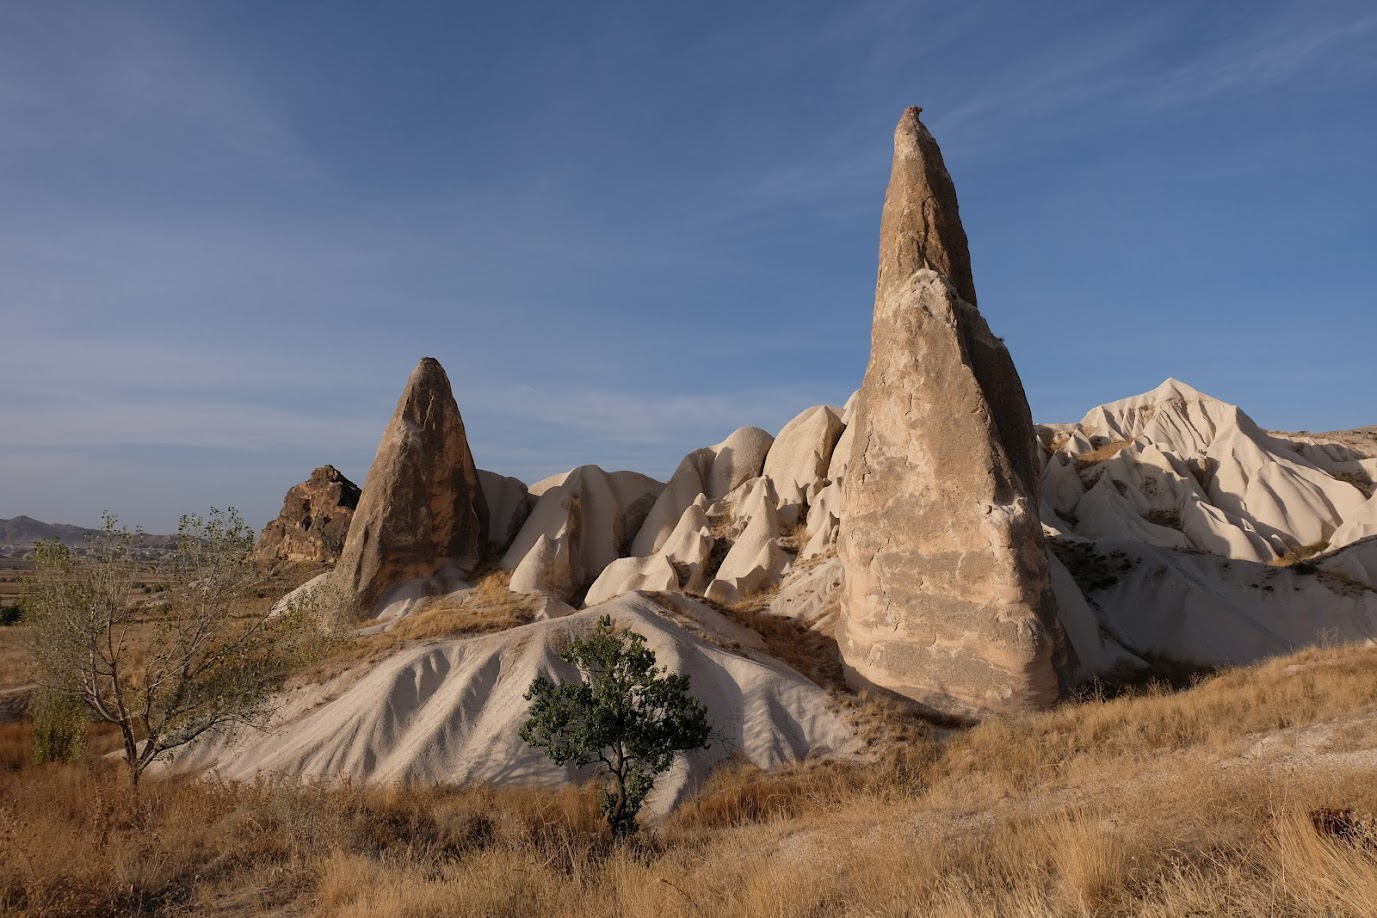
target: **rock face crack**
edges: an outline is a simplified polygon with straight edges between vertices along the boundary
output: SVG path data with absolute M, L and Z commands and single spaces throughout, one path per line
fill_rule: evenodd
M 856 405 L 849 475 L 845 478 L 839 549 L 846 575 L 838 637 L 850 684 L 898 693 L 941 716 L 972 720 L 989 712 L 1040 708 L 1057 700 L 1070 663 L 1056 612 L 1039 521 L 1037 442 L 1026 398 L 1009 354 L 977 310 L 966 235 L 960 222 L 955 190 L 935 141 L 912 107 L 900 119 L 894 138 L 894 163 L 883 212 L 871 357 Z

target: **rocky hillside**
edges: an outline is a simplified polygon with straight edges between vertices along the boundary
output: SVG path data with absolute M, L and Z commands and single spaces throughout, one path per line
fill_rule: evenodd
M 843 406 L 806 407 L 777 434 L 749 426 L 685 455 L 668 481 L 586 465 L 531 485 L 476 468 L 449 377 L 434 359 L 424 358 L 405 386 L 343 537 L 336 568 L 301 589 L 350 604 L 361 616 L 354 655 L 316 683 L 296 686 L 269 733 L 225 737 L 185 761 L 239 777 L 270 773 L 312 778 L 558 783 L 580 777 L 555 768 L 513 740 L 530 679 L 560 672 L 554 649 L 602 613 L 647 634 L 662 663 L 691 677 L 728 744 L 682 763 L 657 804 L 663 808 L 698 784 L 727 749 L 766 769 L 812 755 L 860 755 L 850 693 L 870 692 L 947 723 L 1053 708 L 1089 679 L 1116 681 L 1251 662 L 1316 645 L 1377 639 L 1377 445 L 1361 433 L 1278 435 L 1263 430 L 1244 411 L 1171 378 L 1150 392 L 1093 407 L 1076 423 L 1034 425 L 1012 358 L 980 312 L 954 185 L 919 109 L 908 109 L 895 129 L 893 168 L 882 217 L 871 356 L 862 388 Z M 315 552 L 323 518 L 337 534 L 346 519 L 333 480 L 323 470 L 289 495 L 283 517 L 262 540 L 270 553 L 296 541 Z

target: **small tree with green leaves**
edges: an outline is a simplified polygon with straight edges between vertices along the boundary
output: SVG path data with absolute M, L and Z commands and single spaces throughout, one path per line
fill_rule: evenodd
M 645 646 L 645 636 L 628 629 L 615 629 L 610 616 L 602 616 L 588 638 L 573 638 L 559 656 L 579 669 L 581 681 L 556 685 L 542 675 L 533 682 L 524 697 L 531 702 L 529 715 L 519 732 L 525 742 L 544 751 L 556 764 L 580 767 L 600 762 L 611 779 L 604 793 L 601 807 L 614 836 L 625 837 L 637 831 L 636 817 L 657 776 L 666 771 L 679 753 L 709 747 L 710 727 L 704 705 L 689 693 L 690 677 L 655 668 L 655 654 Z
M 45 696 L 79 702 L 96 718 L 118 726 L 133 790 L 145 768 L 215 730 L 239 724 L 263 724 L 271 713 L 271 696 L 293 669 L 308 661 L 320 642 L 316 612 L 303 602 L 275 612 L 252 607 L 253 533 L 233 509 L 183 518 L 174 550 L 150 572 L 150 562 L 138 560 L 138 538 L 107 514 L 102 531 L 81 555 L 56 540 L 37 544 L 25 599 L 25 617 L 32 627 L 28 649 Z M 146 599 L 133 584 L 151 577 L 164 586 L 158 594 Z

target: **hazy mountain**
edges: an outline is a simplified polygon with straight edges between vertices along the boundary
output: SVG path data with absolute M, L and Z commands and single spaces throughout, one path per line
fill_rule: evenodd
M 100 530 L 81 527 L 69 524 L 44 522 L 23 515 L 8 519 L 0 519 L 0 553 L 13 554 L 16 550 L 26 552 L 32 549 L 35 542 L 55 538 L 74 548 L 80 548 L 86 545 L 89 537 L 99 534 Z M 146 534 L 142 541 L 142 547 L 152 549 L 170 548 L 176 536 L 156 534 Z

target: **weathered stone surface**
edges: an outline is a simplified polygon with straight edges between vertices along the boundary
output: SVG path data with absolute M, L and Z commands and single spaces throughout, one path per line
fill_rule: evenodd
M 783 490 L 792 486 L 808 489 L 826 477 L 833 451 L 845 428 L 839 412 L 829 406 L 816 406 L 805 411 L 789 422 L 776 437 L 765 460 L 762 474 L 775 482 L 776 487 Z
M 310 478 L 288 490 L 279 516 L 267 524 L 260 535 L 256 549 L 256 556 L 260 561 L 333 562 L 340 556 L 360 495 L 360 488 L 331 465 L 326 465 L 314 470 Z
M 1013 361 L 976 309 L 965 238 L 956 209 L 955 193 L 932 138 L 910 108 L 896 129 L 894 166 L 884 209 L 871 357 L 856 405 L 838 545 L 846 581 L 838 638 L 850 682 L 858 687 L 876 686 L 906 696 L 934 713 L 960 718 L 1043 707 L 1058 698 L 1062 642 L 1038 517 L 1038 455 L 1030 414 Z
M 513 572 L 511 590 L 523 593 L 543 593 L 568 602 L 598 578 L 608 565 L 620 558 L 666 485 L 639 473 L 623 471 L 606 472 L 595 466 L 583 466 L 531 485 L 531 492 L 539 498 L 499 564 Z
M 371 610 L 387 589 L 404 581 L 431 577 L 443 568 L 464 577 L 478 564 L 487 527 L 487 508 L 462 421 L 448 378 L 439 362 L 429 357 L 422 359 L 408 381 L 370 469 L 334 578 L 357 595 L 361 609 Z
M 920 119 L 921 106 L 906 108 L 895 130 L 891 178 L 883 207 L 877 297 L 888 296 L 921 269 L 928 269 L 948 278 L 961 299 L 973 306 L 977 305 L 967 238 L 960 218 L 956 191 L 936 141 Z
M 490 551 L 504 552 L 510 545 L 528 517 L 535 502 L 535 497 L 530 494 L 525 484 L 518 479 L 479 469 L 478 474 L 488 511 L 488 524 L 486 536 Z
M 704 594 L 710 600 L 726 604 L 735 603 L 778 582 L 793 561 L 793 557 L 783 549 L 779 539 L 786 527 L 781 523 L 778 509 L 780 502 L 772 480 L 762 477 L 755 488 L 744 489 L 732 509 L 749 521 L 730 549 Z
M 683 458 L 664 490 L 660 493 L 630 547 L 630 554 L 634 556 L 650 556 L 659 551 L 676 527 L 684 512 L 702 494 L 710 501 L 721 500 L 744 483 L 759 476 L 774 441 L 770 434 L 760 428 L 746 427 L 735 431 L 721 443 L 693 451 Z

